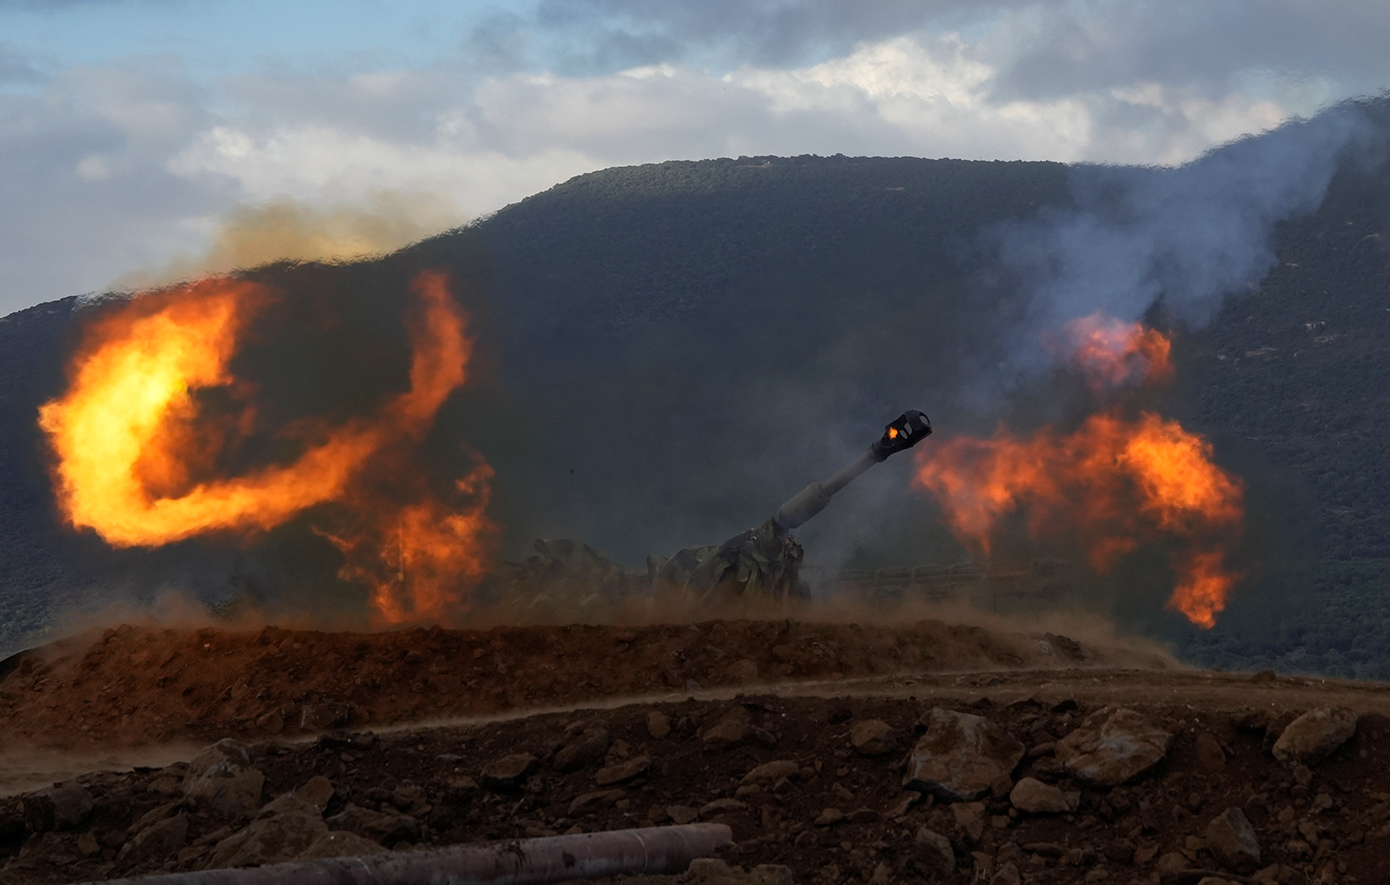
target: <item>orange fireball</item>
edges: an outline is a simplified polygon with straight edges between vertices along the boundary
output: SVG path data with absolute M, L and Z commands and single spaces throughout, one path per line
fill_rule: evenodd
M 319 504 L 347 503 L 398 529 L 397 549 L 411 544 L 403 533 L 424 537 L 444 526 L 452 549 L 444 553 L 417 553 L 417 560 L 437 559 L 439 566 L 426 569 L 430 580 L 417 582 L 420 600 L 397 599 L 412 588 L 371 588 L 381 617 L 394 622 L 403 610 L 415 617 L 440 617 L 458 594 L 449 587 L 478 574 L 489 527 L 484 514 L 487 473 L 476 471 L 471 481 L 483 491 L 466 502 L 464 514 L 443 512 L 432 500 L 401 506 L 364 492 L 372 471 L 409 469 L 408 449 L 429 429 L 441 405 L 464 381 L 473 343 L 442 273 L 421 273 L 412 284 L 420 305 L 408 320 L 412 349 L 410 386 L 373 414 L 299 434 L 308 440 L 291 463 L 267 465 L 240 476 L 208 475 L 228 432 L 198 412 L 196 390 L 238 385 L 229 368 L 240 337 L 273 300 L 265 288 L 244 280 L 216 278 L 137 297 L 92 325 L 72 362 L 68 392 L 41 407 L 39 422 L 56 456 L 55 483 L 59 508 L 71 526 L 92 529 L 114 547 L 157 546 L 216 531 L 266 531 Z M 254 419 L 254 407 L 246 406 L 243 423 Z M 339 544 L 361 556 L 361 544 Z M 323 533 L 335 538 L 343 534 L 328 527 Z
M 1172 559 L 1177 582 L 1168 604 L 1201 627 L 1212 627 L 1238 577 L 1226 565 L 1226 547 L 1239 533 L 1244 516 L 1242 483 L 1213 463 L 1211 442 L 1148 410 L 1130 418 L 1116 405 L 1088 417 L 1074 432 L 1063 434 L 1047 427 L 1028 435 L 1017 435 L 1001 427 L 988 439 L 957 437 L 918 453 L 915 483 L 931 492 L 941 503 L 952 532 L 986 554 L 990 551 L 993 534 L 1004 516 L 1020 514 L 1033 538 L 1066 536 L 1083 539 L 1092 568 L 1104 574 L 1142 543 L 1163 540 L 1175 542 L 1181 551 Z M 1168 340 L 1156 331 L 1095 316 L 1070 326 L 1077 364 L 1099 392 L 1119 384 L 1171 378 Z

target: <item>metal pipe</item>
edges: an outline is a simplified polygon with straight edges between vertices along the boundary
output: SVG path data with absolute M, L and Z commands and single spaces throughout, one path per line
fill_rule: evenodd
M 377 855 L 279 863 L 260 867 L 165 874 L 109 881 L 104 885 L 543 885 L 559 881 L 629 874 L 658 874 L 683 872 L 694 859 L 705 856 L 732 842 L 732 831 L 727 825 L 702 823 L 537 838 Z

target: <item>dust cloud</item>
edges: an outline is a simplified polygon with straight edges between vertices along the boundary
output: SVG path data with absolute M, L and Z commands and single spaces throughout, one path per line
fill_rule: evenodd
M 444 197 L 426 192 L 377 191 L 360 203 L 343 202 L 320 205 L 283 196 L 260 204 L 238 204 L 219 221 L 211 243 L 203 254 L 181 254 L 159 268 L 134 270 L 114 280 L 110 288 L 122 291 L 156 288 L 191 279 L 269 264 L 277 261 L 343 263 L 385 255 L 465 222 L 462 211 Z

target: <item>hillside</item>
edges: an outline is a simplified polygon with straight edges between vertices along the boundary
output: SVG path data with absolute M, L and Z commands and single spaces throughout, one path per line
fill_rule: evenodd
M 293 291 L 327 292 L 366 304 L 404 269 L 444 265 L 469 282 L 464 297 L 476 320 L 484 370 L 474 391 L 441 420 L 496 467 L 504 555 L 520 558 L 534 537 L 579 537 L 633 567 L 647 554 L 720 539 L 764 519 L 790 494 L 853 456 L 888 418 L 908 407 L 924 408 L 941 431 L 987 431 L 1003 416 L 1023 423 L 1067 419 L 1075 399 L 1064 386 L 980 393 L 980 379 L 1008 345 L 999 330 L 1018 304 L 1016 293 L 992 280 L 987 234 L 1003 222 L 1070 205 L 1075 171 L 1059 164 L 846 157 L 759 157 L 610 169 L 576 178 L 483 220 L 374 263 L 332 268 L 268 267 L 252 274 Z M 1390 607 L 1378 603 L 1390 581 L 1390 461 L 1386 457 L 1390 253 L 1383 233 L 1390 213 L 1390 167 L 1382 161 L 1342 167 L 1320 209 L 1276 227 L 1277 265 L 1255 290 L 1232 296 L 1205 330 L 1176 330 L 1179 381 L 1163 407 L 1216 441 L 1218 459 L 1246 479 L 1252 515 L 1243 557 L 1249 580 L 1215 632 L 1199 635 L 1162 609 L 1164 572 L 1082 587 L 1086 598 L 1131 628 L 1175 642 L 1189 657 L 1226 667 L 1264 666 L 1386 678 L 1390 668 Z M 39 403 L 58 392 L 74 301 L 22 311 L 0 322 L 0 489 L 4 629 L 11 638 L 36 627 L 63 590 L 113 581 L 147 598 L 197 561 L 196 592 L 216 601 L 242 588 L 287 604 L 316 562 L 331 576 L 334 553 L 299 525 L 248 551 L 224 543 L 115 554 L 55 527 L 32 417 Z M 905 467 L 891 463 L 867 476 L 800 534 L 810 558 L 833 567 L 959 562 L 969 555 L 940 528 L 932 503 L 905 487 Z M 1385 102 L 1366 105 L 1384 133 Z M 1018 555 L 1070 555 L 1022 547 Z M 307 382 L 298 396 L 324 393 Z

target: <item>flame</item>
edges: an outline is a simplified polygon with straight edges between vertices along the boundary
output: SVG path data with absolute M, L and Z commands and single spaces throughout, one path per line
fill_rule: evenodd
M 1053 350 L 1060 350 L 1083 374 L 1092 390 L 1103 393 L 1120 387 L 1141 384 L 1154 385 L 1166 383 L 1173 378 L 1170 340 L 1158 330 L 1135 323 L 1127 323 L 1098 312 L 1089 316 L 1076 319 L 1067 325 L 1060 344 L 1054 343 Z
M 1226 567 L 1225 545 L 1238 533 L 1244 517 L 1242 483 L 1213 463 L 1211 442 L 1148 410 L 1129 418 L 1117 404 L 1089 416 L 1074 432 L 1064 434 L 1047 427 L 1028 435 L 1016 435 L 1002 426 L 988 439 L 957 437 L 918 455 L 914 482 L 939 498 L 952 533 L 988 555 L 999 521 L 1018 512 L 1034 539 L 1064 534 L 1084 539 L 1091 567 L 1104 574 L 1143 543 L 1167 539 L 1179 546 L 1172 563 L 1178 580 L 1168 605 L 1202 627 L 1212 627 L 1238 577 Z M 1082 322 L 1077 361 L 1090 378 L 1126 381 L 1142 370 L 1149 377 L 1170 375 L 1167 340 L 1157 331 L 1091 317 Z
M 412 345 L 410 389 L 388 400 L 378 412 L 334 427 L 306 425 L 295 430 L 305 440 L 299 453 L 289 464 L 269 465 L 240 476 L 215 476 L 219 452 L 256 420 L 254 406 L 246 405 L 234 427 L 221 426 L 201 415 L 194 392 L 218 387 L 249 395 L 228 368 L 241 336 L 273 299 L 265 287 L 232 278 L 213 278 L 136 298 L 91 326 L 71 365 L 69 391 L 40 408 L 39 422 L 56 457 L 55 486 L 60 511 L 72 527 L 93 529 L 113 547 L 158 546 L 215 531 L 266 531 L 319 504 L 347 503 L 396 529 L 395 548 L 430 566 L 409 586 L 420 598 L 401 600 L 401 588 L 371 590 L 382 618 L 396 623 L 402 611 L 437 618 L 459 594 L 446 588 L 480 572 L 484 545 L 492 530 L 484 514 L 489 473 L 484 465 L 458 484 L 463 512 L 445 512 L 431 499 L 400 507 L 366 490 L 368 474 L 389 457 L 398 470 L 449 395 L 464 383 L 473 345 L 443 274 L 425 271 L 411 284 L 420 306 L 406 318 Z M 345 569 L 364 573 L 365 542 L 339 542 L 354 553 Z M 438 551 L 441 531 L 455 549 Z

